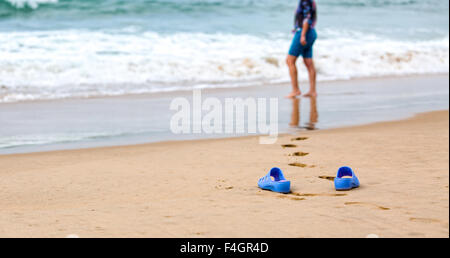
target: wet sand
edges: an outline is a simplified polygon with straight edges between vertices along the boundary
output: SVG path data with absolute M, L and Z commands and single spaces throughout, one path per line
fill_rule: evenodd
M 365 237 L 371 233 L 383 237 L 449 237 L 449 144 L 449 115 L 448 110 L 422 114 L 407 120 L 328 130 L 300 132 L 295 135 L 283 135 L 275 145 L 259 145 L 257 137 L 153 143 L 141 145 L 7 155 L 0 156 L 0 237 L 64 237 L 72 233 L 82 237 Z M 287 178 L 292 181 L 292 193 L 284 195 L 260 190 L 256 185 L 258 178 L 264 176 L 274 165 L 282 168 Z M 360 188 L 345 192 L 336 192 L 331 181 L 340 165 L 348 165 L 354 168 L 362 184 Z
M 173 134 L 169 127 L 172 116 L 177 112 L 170 110 L 170 103 L 177 97 L 182 97 L 192 101 L 192 91 L 80 99 L 70 99 L 37 101 L 14 103 L 0 103 L 0 154 L 8 154 L 127 145 L 166 141 L 174 141 L 242 136 L 247 134 L 222 134 L 218 135 L 202 134 Z M 290 91 L 290 84 L 272 85 L 260 85 L 251 87 L 220 89 L 204 89 L 201 93 L 203 100 L 211 97 L 218 98 L 223 104 L 226 98 L 278 98 L 279 132 L 292 132 L 288 125 L 292 123 L 292 115 L 296 109 L 299 114 L 295 121 L 298 126 L 310 129 L 326 129 L 405 119 L 417 113 L 449 109 L 449 74 L 442 75 L 426 75 L 402 77 L 358 79 L 345 81 L 320 82 L 319 97 L 316 102 L 303 98 L 294 106 L 291 101 L 284 98 Z M 301 82 L 301 88 L 305 93 L 309 84 Z

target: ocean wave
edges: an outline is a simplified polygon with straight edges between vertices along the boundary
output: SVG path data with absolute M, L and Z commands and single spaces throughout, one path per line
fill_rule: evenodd
M 372 7 L 383 6 L 381 7 L 390 6 L 399 6 L 414 5 L 425 2 L 426 3 L 430 1 L 425 0 L 420 1 L 416 0 L 392 0 L 388 1 L 382 0 L 341 0 L 337 1 L 331 0 L 325 0 L 324 3 L 326 4 L 340 6 L 351 6 Z
M 291 35 L 279 34 L 263 37 L 241 34 L 225 34 L 185 33 L 163 34 L 152 32 L 134 33 L 132 27 L 125 30 L 113 32 L 98 32 L 78 30 L 0 33 L 0 102 L 11 102 L 42 99 L 51 99 L 148 93 L 204 88 L 235 87 L 272 83 L 288 82 L 289 78 L 284 60 L 290 43 Z M 426 41 L 397 41 L 364 34 L 346 33 L 334 34 L 325 30 L 315 46 L 315 58 L 319 81 L 338 80 L 377 76 L 441 73 L 447 73 L 449 69 L 449 37 Z M 300 66 L 300 80 L 307 80 L 306 71 Z
M 34 9 L 38 8 L 40 4 L 53 4 L 58 3 L 58 0 L 4 0 L 9 3 L 13 6 L 19 9 L 28 7 Z
M 115 137 L 120 137 L 137 135 L 146 133 L 142 131 L 134 132 L 124 132 L 112 131 L 110 132 L 92 132 L 88 133 L 84 132 L 78 132 L 54 134 L 44 135 L 46 134 L 26 135 L 4 136 L 0 137 L 0 149 L 1 149 L 30 146 L 36 145 L 55 144 L 59 144 L 76 142 L 97 140 Z
M 139 6 L 142 8 L 149 7 L 153 8 L 166 6 L 172 8 L 188 11 L 193 8 L 198 8 L 202 9 L 207 8 L 241 8 L 246 7 L 270 9 L 272 7 L 279 7 L 283 8 L 295 6 L 296 3 L 289 0 L 280 0 L 276 1 L 270 0 L 261 0 L 257 1 L 251 0 L 135 0 L 131 1 L 111 0 L 88 1 L 78 0 L 60 0 L 69 7 L 76 8 L 89 6 L 94 7 L 102 7 L 127 8 L 135 6 Z M 388 1 L 382 0 L 342 0 L 338 1 L 332 0 L 321 0 L 319 5 L 328 7 L 332 6 L 345 7 L 377 7 L 400 6 L 411 6 L 432 8 L 438 6 L 449 6 L 445 1 L 427 0 L 392 0 Z M 47 4 L 54 4 L 60 2 L 59 0 L 0 0 L 8 3 L 17 8 L 22 8 L 29 7 L 35 9 L 40 5 Z
M 113 0 L 86 1 L 80 0 L 0 0 L 0 3 L 4 2 L 17 9 L 23 9 L 27 8 L 36 9 L 42 5 L 53 4 L 55 11 L 68 12 L 69 10 L 83 12 L 87 9 L 92 13 L 131 13 L 140 14 L 143 12 L 161 12 L 161 10 L 166 10 L 187 12 L 198 11 L 207 11 L 227 9 L 233 9 L 238 11 L 243 8 L 257 8 L 270 10 L 271 7 L 285 8 L 288 7 L 293 8 L 289 0 L 279 1 L 275 2 L 271 0 L 261 0 L 257 1 L 251 0 L 135 0 L 131 1 Z M 62 8 L 58 8 L 57 3 L 61 3 Z

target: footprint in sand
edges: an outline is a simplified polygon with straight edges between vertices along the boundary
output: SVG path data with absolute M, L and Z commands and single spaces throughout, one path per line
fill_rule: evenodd
M 284 145 L 280 145 L 284 148 L 293 148 L 297 147 L 297 145 L 291 144 L 286 144 Z
M 217 189 L 222 190 L 230 190 L 234 188 L 233 186 L 225 186 L 219 185 L 214 187 Z
M 347 196 L 347 194 L 339 193 L 321 193 L 317 194 L 311 193 L 297 193 L 293 192 L 292 195 L 306 197 L 310 197 L 325 196 L 336 197 Z
M 295 200 L 298 201 L 305 200 L 305 198 L 296 197 L 292 197 L 288 195 L 281 195 L 279 196 L 278 197 L 278 198 L 285 199 Z
M 408 233 L 409 236 L 414 237 L 424 237 L 425 235 L 425 234 L 418 232 L 412 232 Z
M 291 163 L 287 165 L 292 166 L 304 168 L 307 167 L 311 168 L 315 168 L 317 166 L 313 165 L 308 166 L 307 164 L 299 163 Z
M 334 181 L 335 177 L 331 176 L 319 176 L 319 178 L 331 181 Z
M 306 197 L 314 197 L 321 196 L 336 197 L 345 196 L 348 194 L 336 194 L 322 193 L 318 194 L 308 193 L 297 193 L 293 192 L 288 194 L 279 195 L 278 198 L 285 199 L 295 200 L 298 201 L 302 200 L 306 200 L 305 196 Z
M 233 186 L 226 186 L 222 185 L 222 183 L 226 184 L 226 180 L 218 180 L 218 185 L 215 186 L 216 189 L 223 190 L 230 190 L 234 188 Z
M 357 205 L 368 206 L 376 208 L 382 210 L 390 210 L 390 208 L 385 207 L 374 204 L 369 203 L 357 202 L 346 202 L 343 204 L 348 205 Z
M 308 139 L 308 137 L 299 137 L 295 138 L 292 138 L 291 141 L 303 141 Z
M 427 223 L 440 223 L 441 221 L 437 219 L 427 218 L 410 218 L 410 221 L 418 222 Z
M 288 155 L 290 156 L 294 156 L 301 157 L 309 155 L 309 153 L 303 152 L 296 152 Z
M 292 166 L 299 167 L 303 168 L 308 166 L 307 165 L 302 163 L 291 163 L 287 165 Z

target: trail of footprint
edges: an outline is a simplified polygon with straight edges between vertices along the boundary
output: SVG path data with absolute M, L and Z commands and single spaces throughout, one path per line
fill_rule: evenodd
M 308 137 L 299 137 L 295 138 L 292 138 L 291 141 L 303 141 L 308 139 Z
M 369 206 L 377 208 L 381 210 L 390 210 L 390 208 L 385 207 L 374 204 L 369 203 L 357 202 L 346 202 L 343 204 L 348 205 L 358 205 Z
M 284 148 L 293 148 L 297 147 L 297 145 L 291 144 L 284 144 L 286 145 L 281 145 L 283 149 Z

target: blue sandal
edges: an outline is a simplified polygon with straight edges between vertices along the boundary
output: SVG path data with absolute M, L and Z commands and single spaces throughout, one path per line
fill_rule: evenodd
M 352 169 L 349 167 L 344 166 L 344 167 L 339 168 L 338 173 L 337 171 L 337 176 L 334 180 L 335 187 L 337 191 L 350 190 L 359 187 L 360 185 L 359 179 L 356 176 Z
M 266 190 L 268 190 L 281 193 L 289 193 L 290 191 L 290 181 L 286 180 L 286 179 L 283 174 L 281 169 L 275 167 L 271 169 L 269 173 L 258 181 L 258 185 L 261 189 Z M 272 179 L 273 176 L 273 181 Z

